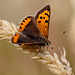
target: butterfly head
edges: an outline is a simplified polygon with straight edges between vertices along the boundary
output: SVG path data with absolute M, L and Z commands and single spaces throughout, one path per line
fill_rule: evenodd
M 46 38 L 45 45 L 50 45 L 52 43 L 47 39 Z
M 51 43 L 49 40 L 46 44 L 46 45 L 50 45 Z

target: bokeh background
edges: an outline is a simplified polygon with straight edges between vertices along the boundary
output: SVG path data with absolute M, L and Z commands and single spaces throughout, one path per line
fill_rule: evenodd
M 55 52 L 59 54 L 58 49 L 59 46 L 62 50 L 62 48 L 65 47 L 67 54 L 67 60 L 70 61 L 71 65 L 72 68 L 74 73 L 75 73 L 75 0 L 0 0 L 0 19 L 2 20 L 6 20 L 10 22 L 12 22 L 19 26 L 19 23 L 22 19 L 23 18 L 28 15 L 34 15 L 39 9 L 48 4 L 51 6 L 51 15 L 49 31 L 49 39 L 52 43 L 53 49 L 52 51 L 49 47 L 49 52 Z M 4 40 L 1 40 L 0 43 L 0 75 L 53 75 L 47 68 L 47 66 L 42 64 L 43 63 L 36 61 L 38 60 L 31 60 L 30 57 L 32 56 L 23 53 L 23 52 L 17 49 L 16 48 L 16 47 Z M 66 33 L 64 34 L 61 33 L 64 31 L 66 31 Z

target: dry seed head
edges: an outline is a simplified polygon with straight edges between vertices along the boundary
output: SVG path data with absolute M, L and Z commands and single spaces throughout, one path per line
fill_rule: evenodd
M 35 59 L 42 62 L 44 64 L 46 64 L 49 70 L 53 72 L 52 73 L 56 74 L 57 75 L 74 75 L 72 72 L 72 67 L 71 69 L 70 64 L 67 60 L 66 57 L 66 52 L 64 47 L 62 52 L 62 50 L 60 50 L 61 56 L 59 61 L 59 56 L 55 53 L 53 53 L 53 57 L 46 49 L 45 47 L 45 51 L 41 53 L 39 51 L 37 55 L 36 56 L 36 52 L 23 49 L 22 46 L 19 46 L 14 44 L 14 46 L 15 46 L 19 49 L 23 51 L 23 53 L 25 53 L 33 55 L 32 59 L 34 59 L 35 61 Z M 15 24 L 7 22 L 6 20 L 0 20 L 0 40 L 3 39 L 5 39 L 11 42 L 11 38 L 15 33 L 16 31 L 17 33 L 17 28 L 18 28 Z

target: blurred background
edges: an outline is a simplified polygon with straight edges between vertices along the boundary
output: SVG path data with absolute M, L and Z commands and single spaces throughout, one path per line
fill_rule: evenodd
M 28 15 L 34 15 L 39 9 L 48 4 L 50 5 L 51 9 L 51 15 L 49 31 L 49 39 L 52 43 L 53 49 L 52 51 L 49 47 L 49 52 L 57 52 L 55 53 L 59 54 L 58 50 L 59 46 L 62 50 L 63 47 L 65 47 L 67 54 L 67 60 L 71 63 L 71 67 L 72 67 L 74 74 L 75 72 L 75 0 L 0 0 L 0 19 L 2 20 L 6 20 L 10 22 L 12 22 L 19 26 L 19 24 L 22 19 L 23 18 Z M 4 40 L 1 40 L 0 43 L 0 75 L 53 75 L 48 69 L 46 65 L 44 65 L 40 62 L 39 62 L 36 60 L 31 60 L 30 57 L 32 56 L 23 53 L 23 52 L 16 49 L 16 47 Z M 65 35 L 64 33 L 63 35 L 63 31 L 66 31 Z

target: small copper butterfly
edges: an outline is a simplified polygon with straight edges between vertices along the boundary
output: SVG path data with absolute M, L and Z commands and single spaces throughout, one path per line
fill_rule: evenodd
M 23 20 L 20 24 L 20 26 L 18 30 L 18 33 L 17 31 L 13 37 L 12 36 L 11 42 L 19 45 L 24 46 L 25 49 L 29 49 L 37 51 L 38 49 L 41 50 L 41 45 L 43 47 L 49 45 L 50 43 L 48 39 L 49 29 L 50 14 L 50 5 L 48 5 L 46 6 L 37 12 L 37 13 L 34 17 L 32 16 L 28 16 L 24 19 Z

